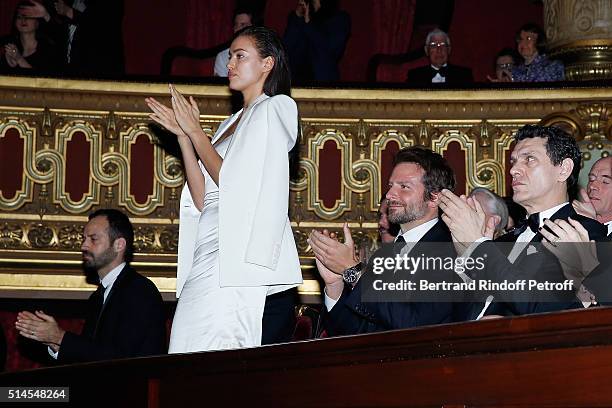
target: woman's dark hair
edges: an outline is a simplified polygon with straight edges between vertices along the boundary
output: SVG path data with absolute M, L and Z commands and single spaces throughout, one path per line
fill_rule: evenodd
M 525 32 L 535 34 L 537 35 L 536 48 L 539 54 L 544 54 L 546 51 L 547 40 L 546 35 L 543 29 L 538 25 L 534 23 L 527 23 L 520 27 L 516 34 L 517 43 L 520 38 L 520 33 Z
M 32 3 L 28 0 L 20 0 L 17 4 L 14 11 L 12 20 L 10 36 L 12 40 L 18 48 L 20 52 L 23 52 L 23 46 L 21 43 L 20 34 L 16 27 L 16 21 L 19 15 L 19 9 L 24 6 L 32 6 Z M 44 29 L 45 21 L 43 18 L 35 18 L 38 22 L 38 26 L 35 33 L 35 37 L 38 43 L 45 43 L 48 45 L 52 44 L 52 42 L 46 34 Z M 47 7 L 46 1 L 44 6 Z
M 282 42 L 276 32 L 266 27 L 254 26 L 250 26 L 242 29 L 234 35 L 234 39 L 243 36 L 249 36 L 253 41 L 258 53 L 261 58 L 271 57 L 274 61 L 274 65 L 265 81 L 263 89 L 265 94 L 269 96 L 274 96 L 280 94 L 290 96 L 291 86 L 291 78 L 287 55 Z

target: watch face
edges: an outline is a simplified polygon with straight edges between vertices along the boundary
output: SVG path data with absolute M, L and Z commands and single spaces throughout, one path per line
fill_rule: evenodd
M 357 281 L 361 274 L 361 268 L 362 264 L 360 263 L 344 271 L 342 275 L 345 282 L 351 284 L 355 283 Z

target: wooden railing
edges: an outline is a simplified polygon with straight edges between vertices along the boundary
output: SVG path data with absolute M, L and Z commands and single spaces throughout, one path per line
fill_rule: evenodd
M 77 406 L 149 407 L 242 406 L 295 407 L 405 407 L 543 407 L 612 406 L 612 393 L 609 386 L 612 375 L 612 308 L 593 309 L 418 328 L 384 333 L 318 340 L 240 350 L 187 354 L 102 362 L 42 369 L 0 375 L 0 386 L 70 386 L 70 401 Z

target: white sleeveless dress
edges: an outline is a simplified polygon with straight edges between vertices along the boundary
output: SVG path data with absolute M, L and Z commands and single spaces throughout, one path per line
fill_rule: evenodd
M 218 247 L 218 235 L 219 221 L 218 210 L 219 194 L 218 187 L 202 165 L 205 182 L 205 193 L 203 210 L 199 218 L 198 233 L 192 269 L 180 295 L 173 321 L 169 347 L 169 353 L 178 353 L 226 349 L 257 346 L 261 344 L 262 326 L 262 319 L 268 287 L 220 287 Z M 221 157 L 225 157 L 233 137 L 228 137 L 214 147 Z M 236 239 L 241 239 L 240 235 L 241 231 L 236 231 Z

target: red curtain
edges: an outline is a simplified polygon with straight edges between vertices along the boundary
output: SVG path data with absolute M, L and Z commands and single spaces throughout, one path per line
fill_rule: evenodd
M 187 19 L 185 24 L 187 28 L 186 39 L 186 45 L 196 49 L 212 47 L 230 39 L 232 35 L 233 31 L 232 13 L 235 6 L 235 1 L 219 0 L 209 0 L 205 1 L 197 0 L 189 0 Z
M 416 5 L 416 0 L 377 0 L 372 8 L 372 32 L 375 38 L 374 47 L 370 56 L 377 54 L 401 54 L 408 51 L 413 30 Z M 378 81 L 401 82 L 405 81 L 407 69 L 405 65 L 390 65 L 386 64 L 379 67 L 377 74 Z
M 409 44 L 413 28 L 416 4 L 416 0 L 380 0 L 375 2 L 372 15 L 373 25 L 378 28 L 374 32 L 376 40 L 374 53 L 395 54 L 400 54 L 406 52 Z
M 2 36 L 10 33 L 13 15 L 17 4 L 20 0 L 0 0 L 0 36 Z

